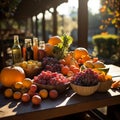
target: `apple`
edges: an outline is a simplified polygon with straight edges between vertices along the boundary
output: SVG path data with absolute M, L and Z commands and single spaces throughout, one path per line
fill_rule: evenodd
M 42 101 L 41 97 L 38 95 L 34 95 L 32 98 L 32 103 L 35 105 L 39 105 Z
M 35 93 L 35 92 L 30 90 L 29 89 L 28 93 L 31 97 L 36 94 Z
M 54 89 L 53 89 L 49 91 L 49 97 L 53 99 L 57 98 L 58 96 L 58 91 Z
M 30 87 L 30 91 L 35 92 L 36 92 L 37 88 L 37 85 L 36 84 L 32 84 Z
M 21 98 L 21 99 L 23 102 L 27 102 L 30 101 L 30 95 L 27 93 L 23 93 L 23 94 Z

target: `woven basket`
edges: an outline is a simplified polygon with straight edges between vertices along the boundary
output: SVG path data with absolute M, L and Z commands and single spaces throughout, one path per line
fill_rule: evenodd
M 110 80 L 106 81 L 100 82 L 100 84 L 97 90 L 99 92 L 106 92 L 110 89 L 113 82 L 112 80 Z
M 91 95 L 96 92 L 99 86 L 99 84 L 98 84 L 94 86 L 81 86 L 77 85 L 70 83 L 72 84 L 70 84 L 74 92 L 75 92 L 80 95 L 85 96 Z
M 61 93 L 69 89 L 70 87 L 70 83 L 69 83 L 62 85 L 48 85 L 40 84 L 33 82 L 41 89 L 45 89 L 50 90 L 55 89 L 60 93 Z

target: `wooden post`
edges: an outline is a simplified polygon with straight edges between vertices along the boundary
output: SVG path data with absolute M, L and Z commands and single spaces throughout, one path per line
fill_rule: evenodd
M 35 33 L 36 37 L 38 37 L 38 19 L 36 14 L 35 26 L 35 30 L 36 28 Z
M 57 35 L 57 14 L 56 7 L 54 7 L 53 18 L 53 35 Z
M 88 47 L 88 8 L 87 4 L 88 0 L 77 0 L 79 1 L 78 5 L 79 3 L 78 12 L 78 46 L 79 46 L 83 47 L 87 49 Z
M 43 40 L 46 41 L 46 37 L 45 26 L 45 11 L 43 12 L 42 25 L 42 32 Z
M 32 17 L 30 18 L 31 20 L 31 31 L 34 36 L 34 23 Z

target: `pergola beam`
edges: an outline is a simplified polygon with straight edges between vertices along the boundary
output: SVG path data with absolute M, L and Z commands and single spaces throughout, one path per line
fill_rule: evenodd
M 87 7 L 88 0 L 77 0 L 79 1 L 78 4 L 79 4 L 78 11 L 78 46 L 85 47 L 83 48 L 88 48 L 88 5 Z

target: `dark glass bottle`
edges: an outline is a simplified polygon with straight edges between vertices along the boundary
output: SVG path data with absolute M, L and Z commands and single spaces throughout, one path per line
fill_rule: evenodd
M 43 56 L 44 58 L 46 54 L 45 51 L 45 42 L 43 41 L 39 41 L 38 54 L 38 59 L 40 62 L 43 58 Z
M 33 58 L 33 52 L 32 47 L 32 43 L 31 39 L 25 39 L 26 43 L 26 60 L 32 60 Z

